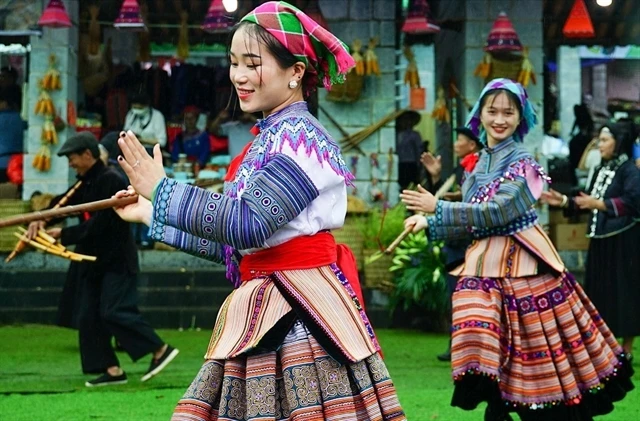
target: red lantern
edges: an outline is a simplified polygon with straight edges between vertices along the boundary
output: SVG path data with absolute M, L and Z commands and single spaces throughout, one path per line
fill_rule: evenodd
M 487 52 L 496 52 L 521 51 L 522 47 L 517 34 L 513 26 L 506 13 L 501 12 L 495 21 L 487 39 L 484 49 Z
M 202 29 L 207 32 L 211 33 L 228 31 L 232 24 L 231 19 L 227 16 L 222 0 L 212 0 L 203 24 Z
M 139 5 L 137 0 L 124 0 L 117 19 L 115 20 L 114 25 L 117 29 L 122 29 L 134 31 L 143 31 L 147 29 L 141 15 Z
M 38 25 L 45 27 L 58 28 L 71 27 L 72 25 L 66 10 L 64 4 L 61 0 L 50 0 L 38 22 Z
M 563 28 L 563 35 L 568 38 L 591 38 L 595 36 L 595 31 L 586 6 L 583 0 L 575 0 L 566 22 Z
M 429 6 L 426 0 L 414 0 L 410 9 L 407 17 L 402 28 L 402 32 L 410 34 L 423 34 L 436 33 L 440 31 L 440 27 L 433 22 Z

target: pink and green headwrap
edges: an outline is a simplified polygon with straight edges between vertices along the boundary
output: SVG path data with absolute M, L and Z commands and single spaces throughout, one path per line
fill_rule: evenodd
M 520 122 L 513 136 L 515 141 L 522 142 L 525 136 L 538 122 L 537 116 L 526 91 L 522 85 L 510 79 L 504 78 L 498 78 L 492 80 L 485 86 L 480 95 L 478 100 L 471 111 L 467 121 L 466 126 L 474 132 L 480 139 L 481 143 L 487 145 L 486 134 L 481 124 L 480 117 L 481 113 L 480 104 L 483 97 L 490 91 L 497 89 L 503 89 L 512 92 L 518 99 L 521 105 L 523 114 Z
M 307 66 L 307 72 L 318 75 L 318 85 L 330 89 L 331 85 L 344 82 L 345 76 L 350 69 L 355 66 L 355 62 L 350 54 L 346 45 L 299 9 L 283 1 L 270 1 L 259 6 L 240 20 L 242 21 L 252 22 L 261 26 L 277 39 L 289 51 Z

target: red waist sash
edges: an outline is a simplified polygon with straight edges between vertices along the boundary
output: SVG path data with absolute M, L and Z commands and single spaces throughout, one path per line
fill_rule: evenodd
M 261 250 L 255 253 L 243 256 L 240 262 L 240 273 L 242 281 L 247 281 L 261 275 L 269 275 L 277 271 L 303 269 L 309 269 L 336 263 L 346 278 L 364 309 L 364 302 L 360 285 L 355 257 L 347 245 L 336 243 L 332 234 L 328 232 L 322 232 L 314 235 L 297 237 L 282 244 L 271 248 Z

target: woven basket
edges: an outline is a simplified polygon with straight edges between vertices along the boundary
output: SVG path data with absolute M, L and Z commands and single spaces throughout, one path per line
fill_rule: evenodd
M 342 228 L 331 231 L 337 244 L 347 244 L 355 256 L 357 262 L 358 270 L 362 270 L 364 264 L 363 245 L 363 237 L 359 229 L 357 220 L 358 216 L 353 216 L 347 215 L 345 222 Z
M 368 264 L 364 265 L 364 287 L 380 289 L 386 284 L 392 282 L 392 274 L 388 271 L 392 263 L 392 255 L 383 255 L 373 262 Z M 365 249 L 363 252 L 365 260 L 378 251 L 373 249 Z
M 359 75 L 352 69 L 347 75 L 344 83 L 340 84 L 336 84 L 332 86 L 326 97 L 327 101 L 338 102 L 351 103 L 359 100 L 364 84 L 364 76 Z
M 30 210 L 30 205 L 29 201 L 24 201 L 17 199 L 0 199 L 0 218 L 8 217 L 29 212 Z M 0 228 L 0 252 L 11 252 L 18 240 L 13 234 L 18 230 L 15 226 L 9 226 L 11 227 Z

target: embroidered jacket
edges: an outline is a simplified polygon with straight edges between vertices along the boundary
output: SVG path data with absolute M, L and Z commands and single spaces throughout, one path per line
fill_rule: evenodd
M 457 275 L 497 277 L 534 275 L 538 273 L 540 260 L 559 272 L 564 271 L 564 265 L 544 231 L 540 228 L 534 206 L 542 191 L 544 182 L 550 181 L 543 169 L 523 146 L 509 138 L 495 147 L 482 150 L 474 171 L 467 174 L 462 187 L 463 202 L 437 201 L 435 216 L 428 217 L 428 235 L 430 239 L 461 238 L 470 237 L 474 239 L 466 253 L 465 262 L 451 273 Z
M 621 155 L 617 159 L 604 163 L 598 167 L 587 191 L 588 194 L 604 201 L 606 207 L 605 211 L 595 210 L 591 211 L 591 217 L 588 224 L 587 235 L 592 238 L 604 238 L 616 235 L 634 226 L 640 217 L 640 173 L 632 161 L 625 155 Z M 573 200 L 571 200 L 567 212 L 572 213 L 579 212 Z
M 236 288 L 226 299 L 218 315 L 206 359 L 223 359 L 235 357 L 253 349 L 262 349 L 264 336 L 276 330 L 276 336 L 295 317 L 299 317 L 333 357 L 341 361 L 359 361 L 380 350 L 365 312 L 354 301 L 350 284 L 336 264 L 307 269 L 277 271 L 270 275 L 258 275 L 249 281 L 240 284 L 237 269 L 237 261 L 244 255 L 266 248 L 277 246 L 297 237 L 341 227 L 344 222 L 347 202 L 346 185 L 354 178 L 347 168 L 337 145 L 316 119 L 308 111 L 305 102 L 297 102 L 257 123 L 261 131 L 248 150 L 232 182 L 225 183 L 224 194 L 213 193 L 169 179 L 162 179 L 153 197 L 154 211 L 151 227 L 153 238 L 214 261 L 227 263 L 227 275 Z

